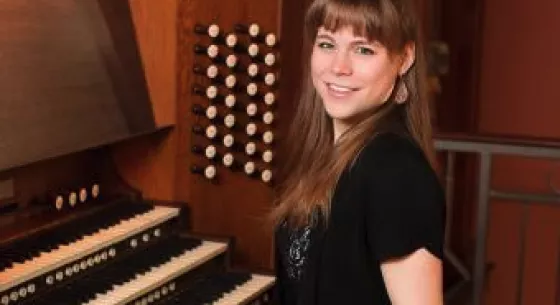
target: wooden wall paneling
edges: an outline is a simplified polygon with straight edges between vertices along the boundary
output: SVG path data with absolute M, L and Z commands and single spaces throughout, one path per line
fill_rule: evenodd
M 232 172 L 218 162 L 214 164 L 217 169 L 217 183 L 210 182 L 201 175 L 191 173 L 190 169 L 192 165 L 204 166 L 211 163 L 202 156 L 194 155 L 191 151 L 192 145 L 206 146 L 212 142 L 202 136 L 192 134 L 191 129 L 195 123 L 205 127 L 209 124 L 207 119 L 193 114 L 191 108 L 194 104 L 209 105 L 207 98 L 191 94 L 192 85 L 199 84 L 205 87 L 209 85 L 209 81 L 206 77 L 193 74 L 192 70 L 195 63 L 205 66 L 211 63 L 207 55 L 194 55 L 193 48 L 195 44 L 206 45 L 211 43 L 209 36 L 194 34 L 194 25 L 198 23 L 204 25 L 217 24 L 223 33 L 232 32 L 235 24 L 245 24 L 256 23 L 260 25 L 261 32 L 278 34 L 280 1 L 234 0 L 230 1 L 216 0 L 194 1 L 184 0 L 179 2 L 178 21 L 178 117 L 177 122 L 178 142 L 176 191 L 178 200 L 187 201 L 192 209 L 193 229 L 198 232 L 208 234 L 226 235 L 235 237 L 235 246 L 232 261 L 234 266 L 255 269 L 272 270 L 272 231 L 266 220 L 266 216 L 272 204 L 272 188 L 259 180 L 247 177 L 243 172 Z M 248 120 L 247 116 L 242 113 L 237 116 L 236 124 L 242 129 L 234 132 L 236 141 L 248 141 L 243 131 Z M 246 92 L 236 93 L 238 103 L 244 104 L 248 101 Z M 247 80 L 246 73 L 235 72 L 239 83 L 246 84 Z M 278 49 L 270 49 L 259 42 L 260 53 L 270 50 L 278 54 Z M 270 69 L 260 63 L 259 68 L 279 73 L 278 64 Z M 248 45 L 248 36 L 239 34 L 238 39 L 240 43 Z M 234 152 L 235 158 L 241 161 L 247 160 L 242 152 Z M 240 56 L 242 65 L 247 65 L 250 61 L 247 54 Z M 222 155 L 227 151 L 221 143 L 214 143 Z M 229 70 L 224 65 L 220 65 L 220 74 L 227 75 Z M 232 53 L 223 46 L 220 46 L 220 53 L 225 55 Z M 220 85 L 220 94 L 226 94 L 230 91 Z M 229 113 L 225 108 L 218 106 L 222 115 Z M 220 134 L 226 132 L 225 127 L 219 126 Z M 284 124 L 284 121 L 276 121 L 276 126 Z M 284 103 L 281 97 L 278 103 Z M 275 150 L 274 143 L 270 147 Z M 257 160 L 257 164 L 265 166 Z
M 176 59 L 177 45 L 176 41 L 177 25 L 177 0 L 129 0 L 138 40 L 156 123 L 158 127 L 175 125 L 177 119 L 176 100 Z M 174 129 L 166 133 L 140 138 L 113 146 L 114 159 L 123 178 L 134 187 L 141 191 L 145 197 L 163 200 L 175 200 L 175 173 L 176 169 L 177 133 Z

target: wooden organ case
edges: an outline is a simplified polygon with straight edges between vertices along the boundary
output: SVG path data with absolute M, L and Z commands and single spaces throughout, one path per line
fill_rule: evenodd
M 277 142 L 288 119 L 289 108 L 282 105 L 281 52 L 280 30 L 283 6 L 280 0 L 261 1 L 247 0 L 98 0 L 18 1 L 0 0 L 0 23 L 5 32 L 0 39 L 2 106 L 0 132 L 0 304 L 273 304 L 273 233 L 266 217 L 272 205 Z

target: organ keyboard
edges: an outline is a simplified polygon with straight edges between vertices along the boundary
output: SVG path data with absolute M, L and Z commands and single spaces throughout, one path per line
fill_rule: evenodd
M 95 211 L 22 238 L 0 243 L 0 305 L 16 305 L 76 304 L 89 305 L 130 304 L 255 304 L 268 304 L 271 300 L 270 294 L 275 280 L 273 276 L 228 270 L 227 260 L 230 243 L 225 240 L 213 240 L 188 236 L 177 231 L 177 223 L 182 208 L 163 206 L 127 200 L 118 200 L 108 203 L 96 204 Z

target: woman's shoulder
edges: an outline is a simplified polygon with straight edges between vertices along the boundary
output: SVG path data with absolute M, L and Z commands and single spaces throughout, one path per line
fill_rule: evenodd
M 378 170 L 385 168 L 395 170 L 396 168 L 409 167 L 430 167 L 429 162 L 422 150 L 414 140 L 408 135 L 391 132 L 385 132 L 376 135 L 366 142 L 358 158 L 359 164 L 368 168 L 373 166 Z

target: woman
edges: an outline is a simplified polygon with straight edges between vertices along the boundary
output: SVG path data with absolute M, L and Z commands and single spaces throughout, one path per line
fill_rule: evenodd
M 314 0 L 306 14 L 306 49 L 310 54 L 301 97 L 291 131 L 289 156 L 283 165 L 286 172 L 279 189 L 278 203 L 273 214 L 277 224 L 276 239 L 278 282 L 278 296 L 282 305 L 374 304 L 415 305 L 443 305 L 442 278 L 442 264 L 445 208 L 443 192 L 433 168 L 433 154 L 428 105 L 425 92 L 424 63 L 414 8 L 405 0 Z

